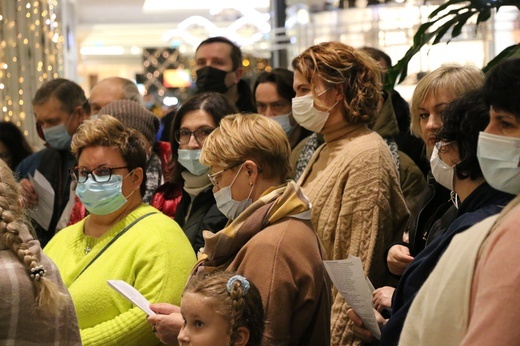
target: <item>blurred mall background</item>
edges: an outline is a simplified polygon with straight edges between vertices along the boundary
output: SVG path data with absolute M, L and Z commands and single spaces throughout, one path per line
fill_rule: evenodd
M 88 95 L 91 88 L 97 81 L 110 76 L 119 76 L 135 80 L 143 93 L 165 108 L 173 107 L 192 94 L 194 85 L 193 60 L 194 50 L 201 41 L 210 36 L 226 36 L 240 45 L 244 54 L 243 64 L 246 78 L 252 82 L 260 71 L 289 66 L 292 58 L 309 46 L 320 42 L 335 40 L 357 47 L 370 46 L 382 49 L 396 62 L 405 54 L 419 25 L 427 21 L 428 15 L 445 1 L 385 0 L 188 0 L 0 0 L 0 100 L 3 119 L 11 121 L 21 127 L 33 146 L 38 147 L 42 145 L 36 134 L 31 99 L 42 82 L 51 78 L 64 77 L 78 82 Z M 395 88 L 409 100 L 419 73 L 430 71 L 445 63 L 471 64 L 482 67 L 507 46 L 520 42 L 520 16 L 517 7 L 503 7 L 476 30 L 475 17 L 464 26 L 462 34 L 449 42 L 423 48 L 410 62 L 407 79 Z

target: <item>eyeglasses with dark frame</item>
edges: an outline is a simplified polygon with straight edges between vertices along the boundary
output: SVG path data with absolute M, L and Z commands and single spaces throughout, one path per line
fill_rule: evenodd
M 218 181 L 217 183 L 216 177 L 226 171 L 237 167 L 245 163 L 245 161 L 244 161 L 224 169 L 218 172 L 212 174 L 208 174 L 208 178 L 209 178 L 211 183 L 215 186 L 218 186 Z M 259 167 L 257 167 L 257 169 L 258 173 L 262 173 L 262 169 Z
M 89 170 L 84 167 L 80 167 L 76 166 L 76 167 L 69 169 L 69 173 L 73 181 L 79 183 L 85 183 L 88 178 L 89 173 L 95 182 L 102 183 L 110 181 L 113 171 L 120 169 L 128 169 L 128 166 L 114 167 L 100 167 L 93 170 Z
M 192 135 L 193 135 L 195 139 L 198 143 L 202 145 L 207 137 L 213 132 L 214 128 L 208 127 L 202 127 L 192 132 L 186 129 L 182 129 L 176 130 L 174 135 L 177 142 L 182 145 L 188 144 L 190 140 Z

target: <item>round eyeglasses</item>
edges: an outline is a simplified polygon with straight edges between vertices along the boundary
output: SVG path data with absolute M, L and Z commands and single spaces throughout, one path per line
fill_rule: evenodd
M 117 167 L 100 167 L 93 170 L 89 170 L 84 167 L 76 167 L 69 169 L 69 173 L 73 181 L 79 183 L 85 183 L 87 180 L 90 174 L 95 182 L 101 183 L 110 181 L 113 171 L 120 169 L 127 169 L 127 166 Z
M 176 131 L 174 135 L 177 142 L 182 145 L 188 144 L 190 140 L 192 135 L 193 135 L 195 139 L 198 143 L 202 145 L 211 132 L 213 132 L 214 128 L 208 127 L 202 127 L 192 132 L 186 129 L 180 129 Z

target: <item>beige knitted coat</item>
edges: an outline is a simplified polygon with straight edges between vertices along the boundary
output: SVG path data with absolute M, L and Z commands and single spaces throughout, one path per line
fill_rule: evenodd
M 392 283 L 392 279 L 386 269 L 385 248 L 392 242 L 400 239 L 409 214 L 402 193 L 396 168 L 387 145 L 379 135 L 362 125 L 349 125 L 344 123 L 324 133 L 326 143 L 318 149 L 299 181 L 312 204 L 312 223 L 326 250 L 329 259 L 345 259 L 350 254 L 361 258 L 366 273 L 376 288 Z M 337 290 L 333 288 L 333 302 L 331 318 L 331 345 L 359 345 L 361 341 L 353 336 L 351 324 L 346 315 L 348 306 Z

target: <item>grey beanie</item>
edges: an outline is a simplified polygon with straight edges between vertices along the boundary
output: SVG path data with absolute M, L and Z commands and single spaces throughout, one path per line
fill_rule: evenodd
M 110 115 L 122 122 L 124 126 L 134 129 L 142 133 L 152 146 L 155 144 L 155 138 L 160 126 L 160 121 L 157 116 L 136 102 L 127 100 L 116 100 L 101 108 L 98 114 L 101 115 Z

